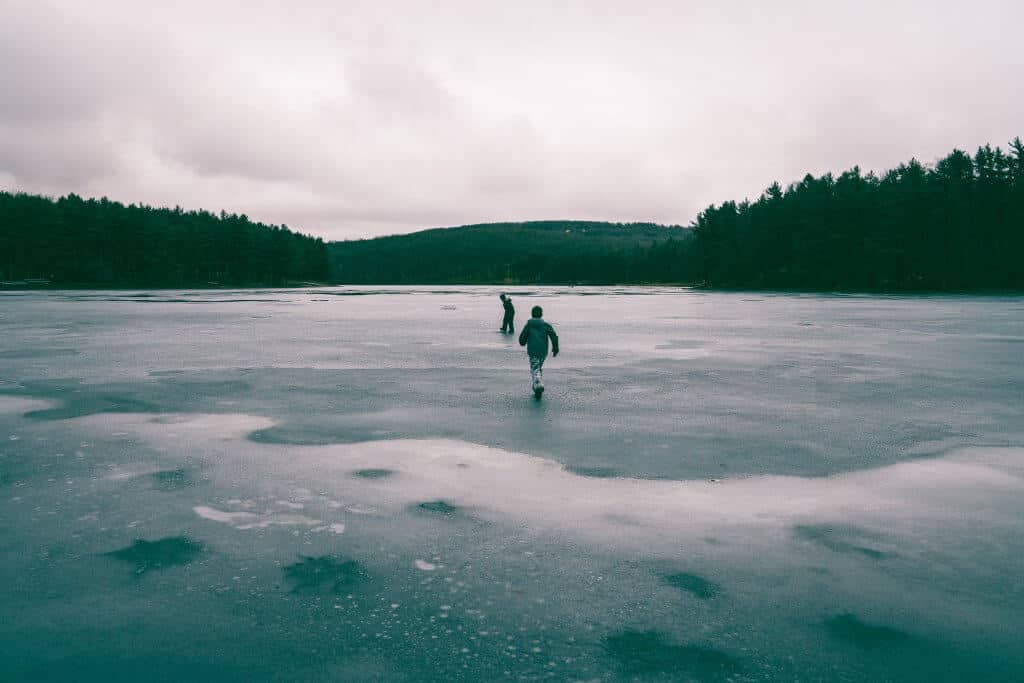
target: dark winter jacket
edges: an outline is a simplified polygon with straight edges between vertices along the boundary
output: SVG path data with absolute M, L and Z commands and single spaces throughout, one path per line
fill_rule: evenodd
M 506 297 L 508 298 L 503 299 L 504 315 L 506 319 L 510 319 L 514 316 L 515 310 L 512 303 L 510 298 Z
M 532 357 L 545 358 L 548 352 L 548 340 L 550 337 L 552 351 L 556 356 L 559 352 L 559 346 L 558 337 L 552 326 L 540 318 L 531 318 L 525 324 L 519 337 L 519 345 L 527 347 L 528 355 Z

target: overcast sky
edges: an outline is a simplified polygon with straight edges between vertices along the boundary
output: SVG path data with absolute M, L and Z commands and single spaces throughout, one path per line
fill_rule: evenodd
M 709 203 L 757 196 L 769 183 L 852 167 L 882 170 L 914 157 L 928 163 L 952 150 L 1024 137 L 1024 4 L 1016 0 L 849 1 L 523 1 L 404 2 L 179 0 L 172 2 L 0 0 L 0 189 L 107 197 L 121 201 L 236 212 L 335 240 L 478 222 L 563 218 L 688 224 Z

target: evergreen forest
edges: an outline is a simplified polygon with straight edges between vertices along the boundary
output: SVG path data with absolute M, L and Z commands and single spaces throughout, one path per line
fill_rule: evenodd
M 985 145 L 972 156 L 958 149 L 929 167 L 914 159 L 880 175 L 854 168 L 839 175 L 808 176 L 784 189 L 773 183 L 755 202 L 728 202 L 705 209 L 693 223 L 700 266 L 693 279 L 714 287 L 862 291 L 935 291 L 1024 290 L 1024 143 L 1016 137 L 1008 152 Z
M 306 282 L 326 282 L 329 268 L 327 247 L 321 239 L 294 233 L 285 226 L 270 226 L 250 221 L 245 215 L 182 210 L 123 204 L 105 199 L 83 199 L 73 194 L 55 200 L 30 194 L 0 192 L 0 280 L 8 282 L 39 278 L 51 281 L 56 286 L 162 287 L 247 286 L 277 286 Z

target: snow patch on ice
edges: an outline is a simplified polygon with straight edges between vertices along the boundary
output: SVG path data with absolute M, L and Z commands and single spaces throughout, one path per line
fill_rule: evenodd
M 271 513 L 260 514 L 242 511 L 233 512 L 220 510 L 207 506 L 194 506 L 193 510 L 196 514 L 205 519 L 226 524 L 240 530 L 267 528 L 274 525 L 285 526 L 297 525 L 314 527 L 323 524 L 322 520 L 313 519 L 302 515 Z
M 192 508 L 196 514 L 205 519 L 232 525 L 244 523 L 248 523 L 258 518 L 255 513 L 243 512 L 230 512 L 220 510 L 206 506 L 196 506 Z
M 18 414 L 32 411 L 49 409 L 54 407 L 58 404 L 53 401 L 24 398 L 12 396 L 0 396 L 0 414 Z
M 762 546 L 787 547 L 796 526 L 838 523 L 875 529 L 888 536 L 919 537 L 953 527 L 965 530 L 979 524 L 994 534 L 1019 526 L 1020 500 L 1024 498 L 1024 448 L 967 448 L 932 459 L 920 459 L 820 478 L 770 475 L 718 480 L 651 480 L 589 477 L 576 474 L 557 462 L 536 456 L 454 440 L 393 440 L 311 446 L 254 443 L 246 438 L 248 430 L 268 428 L 274 421 L 247 415 L 194 415 L 175 423 L 178 439 L 170 439 L 167 426 L 147 422 L 152 416 L 120 414 L 118 427 L 141 431 L 157 445 L 179 446 L 186 441 L 200 452 L 217 452 L 220 466 L 234 475 L 243 462 L 248 479 L 268 483 L 280 476 L 282 463 L 288 463 L 288 483 L 269 499 L 309 500 L 311 487 L 325 495 L 325 509 L 340 500 L 348 513 L 405 515 L 409 506 L 426 500 L 443 500 L 474 512 L 474 517 L 486 521 L 513 521 L 540 532 L 557 531 L 623 547 L 667 548 L 713 536 L 726 545 L 732 540 Z M 225 512 L 199 505 L 206 515 L 247 515 L 222 518 L 235 527 L 257 528 L 277 524 L 324 525 L 328 522 L 295 515 Z M 384 468 L 402 472 L 402 476 L 375 481 L 372 486 L 350 476 L 352 470 Z M 627 527 L 620 522 L 626 512 L 631 524 Z M 98 425 L 110 426 L 108 415 Z
M 162 470 L 161 466 L 149 465 L 147 466 L 139 466 L 129 469 L 116 466 L 111 467 L 109 472 L 104 479 L 111 481 L 125 481 L 153 474 Z M 76 451 L 76 456 L 83 457 L 84 453 L 80 451 Z

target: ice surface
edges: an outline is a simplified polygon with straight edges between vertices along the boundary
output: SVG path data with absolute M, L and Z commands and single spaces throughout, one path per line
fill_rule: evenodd
M 0 559 L 0 675 L 6 680 L 127 680 L 158 675 L 170 680 L 537 680 L 1014 680 L 1024 674 L 1019 557 L 1024 556 L 1023 300 L 1018 297 L 842 297 L 718 294 L 666 289 L 513 289 L 520 325 L 535 302 L 559 330 L 564 352 L 546 365 L 546 398 L 532 401 L 525 357 L 513 338 L 496 332 L 502 310 L 491 288 L 331 288 L 311 291 L 0 293 L 5 325 L 0 341 Z
M 35 410 L 41 410 L 53 406 L 53 401 L 20 398 L 15 396 L 0 395 L 0 415 L 6 415 L 11 414 L 15 415 L 24 413 Z

